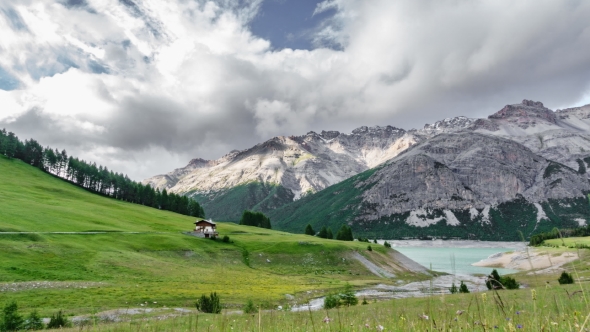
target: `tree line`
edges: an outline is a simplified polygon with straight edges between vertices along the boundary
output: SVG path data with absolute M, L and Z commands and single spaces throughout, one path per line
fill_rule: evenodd
M 205 212 L 198 202 L 185 196 L 169 193 L 165 189 L 161 191 L 150 186 L 133 181 L 126 175 L 109 170 L 105 167 L 69 156 L 65 150 L 60 151 L 49 147 L 44 148 L 34 139 L 22 141 L 13 133 L 2 129 L 0 133 L 0 153 L 10 159 L 13 158 L 21 160 L 26 163 L 84 188 L 92 192 L 120 200 L 196 217 L 205 218 Z
M 581 237 L 590 236 L 590 225 L 586 225 L 588 226 L 571 229 L 564 229 L 560 230 L 555 228 L 548 232 L 539 233 L 532 236 L 529 243 L 530 246 L 537 246 L 542 244 L 546 240 L 552 239 L 574 237 Z

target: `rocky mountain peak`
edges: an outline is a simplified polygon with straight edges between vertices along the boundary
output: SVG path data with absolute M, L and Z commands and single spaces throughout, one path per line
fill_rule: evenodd
M 464 116 L 457 116 L 459 117 L 447 118 L 443 120 L 438 121 L 433 124 L 425 124 L 423 129 L 426 131 L 442 131 L 457 130 L 466 128 L 472 125 L 477 119 L 468 118 Z
M 207 160 L 200 158 L 194 158 L 196 159 L 192 159 L 188 164 L 187 167 L 195 168 L 199 168 L 208 167 L 215 165 L 215 161 Z
M 554 112 L 544 106 L 542 102 L 528 100 L 524 99 L 520 104 L 507 105 L 499 111 L 489 116 L 488 119 L 503 119 L 518 123 L 525 128 L 530 125 L 534 125 L 537 119 L 544 120 L 551 123 L 556 124 L 557 122 L 556 116 Z
M 321 134 L 319 135 L 323 138 L 327 140 L 333 139 L 339 136 L 340 134 L 340 132 L 336 131 L 326 131 L 322 130 Z

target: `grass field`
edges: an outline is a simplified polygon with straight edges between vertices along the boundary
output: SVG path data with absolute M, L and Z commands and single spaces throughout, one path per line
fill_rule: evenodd
M 357 287 L 387 281 L 373 274 L 356 260 L 348 258 L 355 250 L 374 262 L 391 262 L 385 247 L 374 245 L 373 252 L 368 252 L 366 243 L 336 241 L 220 222 L 218 229 L 221 236 L 228 235 L 233 243 L 196 238 L 181 233 L 192 229 L 193 218 L 98 196 L 46 174 L 17 160 L 9 160 L 0 156 L 0 232 L 41 232 L 30 234 L 0 234 L 0 307 L 14 299 L 24 311 L 35 308 L 46 316 L 58 309 L 64 309 L 70 314 L 85 314 L 115 308 L 136 307 L 147 302 L 159 306 L 192 307 L 199 295 L 215 291 L 219 293 L 228 307 L 240 307 L 248 298 L 269 307 L 287 303 L 286 294 L 293 294 L 299 303 L 321 295 L 327 290 L 343 287 L 347 281 Z M 49 232 L 85 232 L 106 230 L 106 234 L 53 234 Z M 400 271 L 398 277 L 413 279 L 421 277 Z

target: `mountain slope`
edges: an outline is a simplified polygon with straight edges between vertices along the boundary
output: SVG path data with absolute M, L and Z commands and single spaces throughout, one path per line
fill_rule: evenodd
M 405 237 L 436 236 L 490 239 L 519 240 L 516 230 L 522 231 L 526 237 L 533 231 L 549 230 L 553 227 L 575 226 L 587 222 L 590 210 L 584 195 L 590 192 L 590 185 L 585 175 L 566 166 L 543 158 L 517 142 L 503 138 L 480 134 L 467 130 L 453 133 L 440 134 L 413 147 L 374 170 L 363 173 L 337 185 L 272 212 L 271 219 L 275 221 L 277 228 L 300 232 L 309 221 L 316 228 L 324 225 L 337 226 L 347 222 L 360 234 L 381 237 Z M 333 204 L 335 193 L 349 193 L 347 200 L 337 206 Z
M 356 257 L 360 254 L 381 269 L 402 279 L 424 279 L 424 275 L 412 272 L 416 267 L 398 261 L 394 250 L 375 245 L 370 253 L 366 249 L 366 244 L 331 240 L 227 223 L 218 223 L 219 235 L 231 237 L 231 244 L 181 234 L 192 229 L 194 218 L 99 196 L 54 177 L 20 161 L 0 156 L 0 291 L 5 302 L 15 300 L 25 312 L 35 309 L 45 316 L 52 314 L 56 308 L 67 310 L 67 314 L 89 314 L 114 308 L 155 307 L 194 307 L 194 300 L 215 290 L 227 306 L 239 307 L 249 299 L 269 305 L 303 303 L 310 297 L 320 296 L 327 290 L 341 287 L 347 282 L 362 285 L 377 283 L 394 283 L 388 277 L 374 274 Z M 287 302 L 285 295 L 290 294 L 296 298 Z M 64 234 L 55 232 L 82 232 Z
M 235 220 L 236 212 L 225 213 L 226 201 L 232 201 L 236 211 L 257 206 L 263 211 L 267 211 L 310 193 L 316 192 L 375 166 L 393 157 L 415 143 L 415 138 L 403 130 L 388 126 L 386 127 L 361 127 L 348 134 L 332 131 L 319 133 L 311 132 L 303 136 L 277 137 L 246 150 L 233 152 L 215 161 L 196 159 L 190 162 L 188 166 L 164 175 L 156 176 L 146 180 L 142 183 L 178 193 L 188 194 L 198 199 L 203 204 L 208 216 Z M 243 190 L 244 187 L 252 188 L 257 187 L 254 201 L 250 190 Z M 271 187 L 279 187 L 280 197 L 276 197 L 274 190 L 267 190 Z M 265 206 L 264 201 L 271 202 Z M 241 197 L 236 197 L 240 194 L 246 195 Z
M 243 151 L 234 151 L 215 161 L 195 159 L 185 167 L 166 174 L 147 179 L 144 183 L 193 197 L 203 204 L 210 216 L 227 220 L 237 220 L 244 209 L 254 209 L 268 213 L 277 208 L 312 193 L 319 191 L 378 165 L 398 155 L 415 144 L 434 139 L 441 134 L 456 133 L 476 133 L 508 139 L 527 147 L 535 154 L 586 174 L 590 166 L 590 105 L 554 112 L 544 107 L 542 103 L 524 100 L 520 104 L 508 105 L 486 119 L 473 119 L 461 116 L 438 121 L 419 130 L 414 129 L 407 131 L 393 127 L 361 127 L 348 134 L 331 131 L 323 131 L 319 134 L 311 132 L 303 136 L 277 137 Z M 467 160 L 471 156 L 463 156 Z

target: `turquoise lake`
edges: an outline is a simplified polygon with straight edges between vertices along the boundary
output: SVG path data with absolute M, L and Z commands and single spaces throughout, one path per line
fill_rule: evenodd
M 444 240 L 434 246 L 432 242 L 424 241 L 424 246 L 420 246 L 420 241 L 412 241 L 412 246 L 403 246 L 404 243 L 394 244 L 393 249 L 397 250 L 411 259 L 428 268 L 438 271 L 454 274 L 489 274 L 493 268 L 471 266 L 472 264 L 500 252 L 505 252 L 517 250 L 521 246 L 512 242 L 504 244 L 497 242 L 491 245 L 498 244 L 501 246 L 489 246 L 490 244 L 483 244 L 484 247 L 478 247 L 478 244 L 471 241 L 465 246 L 465 241 L 456 241 L 445 246 Z M 516 273 L 516 270 L 497 268 L 498 272 L 501 274 Z M 454 259 L 454 272 L 453 269 L 453 257 Z M 389 241 L 393 243 L 397 241 Z

